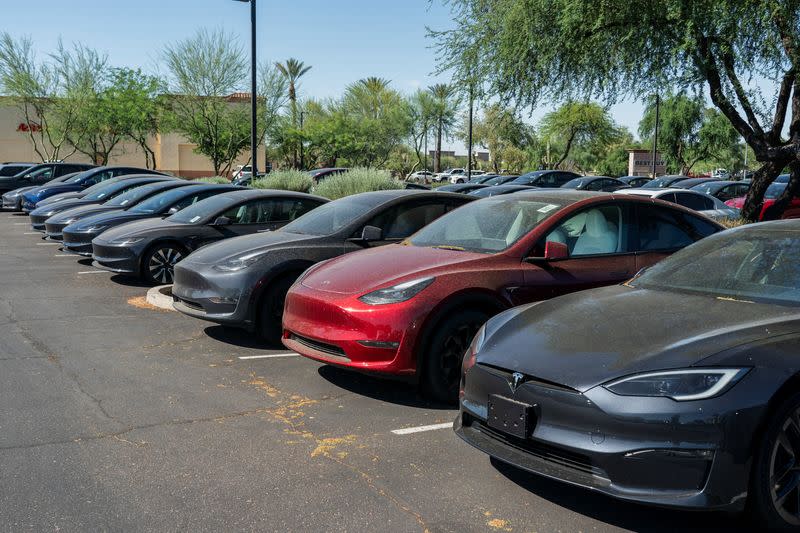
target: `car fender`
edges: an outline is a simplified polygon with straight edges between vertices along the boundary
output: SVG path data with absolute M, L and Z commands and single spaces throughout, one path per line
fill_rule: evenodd
M 292 272 L 298 272 L 300 274 L 310 267 L 317 263 L 316 262 L 304 259 L 295 259 L 283 262 L 270 269 L 257 281 L 251 292 L 248 305 L 248 320 L 255 321 L 258 307 L 257 304 L 273 280 L 285 274 Z

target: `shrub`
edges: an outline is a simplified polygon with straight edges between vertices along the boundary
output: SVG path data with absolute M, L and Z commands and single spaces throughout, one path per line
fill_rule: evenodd
M 262 178 L 255 180 L 251 183 L 251 188 L 268 189 L 276 189 L 309 193 L 313 185 L 313 180 L 308 173 L 296 170 L 283 170 L 273 172 Z
M 738 227 L 747 224 L 745 220 L 741 218 L 724 218 L 716 221 L 728 229 Z
M 359 193 L 381 190 L 404 188 L 404 184 L 397 180 L 393 179 L 388 171 L 366 168 L 355 168 L 344 173 L 327 177 L 314 187 L 314 193 L 332 200 Z
M 228 184 L 231 182 L 228 178 L 220 176 L 214 176 L 210 177 L 205 177 L 199 178 L 193 181 L 204 183 L 219 184 Z

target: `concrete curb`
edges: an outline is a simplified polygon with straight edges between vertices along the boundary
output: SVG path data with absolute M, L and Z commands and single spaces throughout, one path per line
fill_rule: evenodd
M 164 310 L 174 311 L 172 293 L 171 294 L 172 285 L 163 285 L 154 287 L 148 290 L 146 297 L 146 302 L 149 304 Z

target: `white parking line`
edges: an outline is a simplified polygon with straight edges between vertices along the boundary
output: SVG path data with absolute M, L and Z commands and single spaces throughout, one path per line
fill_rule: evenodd
M 300 354 L 292 352 L 287 353 L 269 354 L 262 355 L 246 356 L 240 356 L 238 359 L 243 360 L 264 359 L 273 358 L 300 357 Z
M 55 254 L 54 257 L 67 257 L 78 258 L 78 256 L 71 254 Z
M 444 423 L 429 425 L 392 430 L 391 433 L 397 435 L 404 435 L 422 432 L 432 431 L 437 430 L 450 428 L 454 425 L 451 421 Z
M 43 242 L 41 243 L 36 243 L 37 245 L 42 246 L 59 246 L 62 244 L 58 242 Z
M 24 232 L 23 235 L 41 235 L 41 233 L 39 232 Z
M 16 223 L 12 223 L 12 225 L 30 225 L 30 223 L 28 222 L 14 222 Z
M 90 271 L 80 271 L 76 273 L 79 275 L 88 274 L 107 273 L 107 271 L 103 270 L 94 270 Z

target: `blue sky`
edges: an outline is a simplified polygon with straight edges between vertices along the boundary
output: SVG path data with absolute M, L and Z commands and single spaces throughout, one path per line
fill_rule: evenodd
M 450 81 L 447 75 L 435 76 L 436 63 L 430 40 L 426 38 L 426 27 L 443 28 L 452 26 L 449 9 L 439 0 L 282 0 L 258 0 L 258 54 L 261 59 L 281 60 L 295 57 L 314 67 L 302 80 L 301 95 L 321 98 L 339 95 L 349 83 L 367 76 L 378 76 L 392 80 L 395 89 L 408 93 L 438 81 Z M 165 44 L 191 36 L 199 27 L 220 28 L 239 34 L 242 46 L 249 46 L 249 5 L 231 0 L 71 0 L 8 0 L 3 2 L 2 29 L 16 35 L 31 35 L 42 55 L 54 49 L 60 36 L 67 43 L 78 41 L 107 53 L 112 66 L 140 67 L 150 72 L 158 69 L 159 51 Z M 616 105 L 610 110 L 615 119 L 635 133 L 642 110 L 641 104 L 633 102 Z M 534 122 L 551 108 L 544 106 L 535 110 L 530 120 Z

